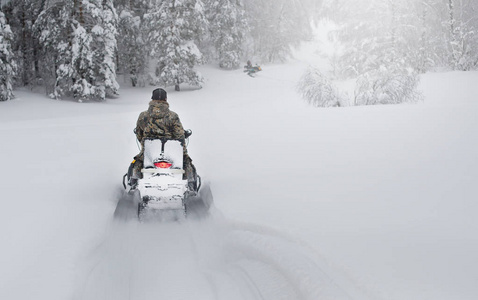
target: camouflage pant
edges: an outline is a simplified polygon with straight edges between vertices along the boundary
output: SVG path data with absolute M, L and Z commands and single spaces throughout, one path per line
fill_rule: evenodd
M 189 156 L 188 154 L 184 154 L 183 159 L 183 168 L 185 172 L 182 179 L 190 181 L 195 181 L 197 175 L 195 166 L 192 164 L 192 160 Z M 141 170 L 143 167 L 143 154 L 142 152 L 133 158 L 136 160 L 134 161 L 133 172 L 133 177 L 138 178 L 142 178 L 142 175 Z

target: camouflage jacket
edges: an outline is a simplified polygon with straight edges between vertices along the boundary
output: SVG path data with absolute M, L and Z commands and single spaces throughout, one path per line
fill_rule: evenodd
M 173 139 L 180 139 L 184 141 L 185 136 L 183 127 L 179 118 L 175 112 L 169 110 L 169 104 L 165 101 L 150 101 L 148 110 L 141 113 L 138 118 L 136 128 L 136 137 L 143 145 L 143 140 L 146 138 L 154 138 L 163 137 Z

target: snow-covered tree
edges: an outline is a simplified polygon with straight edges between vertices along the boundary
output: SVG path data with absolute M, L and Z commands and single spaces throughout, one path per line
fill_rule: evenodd
M 342 42 L 344 51 L 337 55 L 337 63 L 341 72 L 340 76 L 345 78 L 357 76 L 381 67 L 411 68 L 420 73 L 425 72 L 435 67 L 448 66 L 454 69 L 465 70 L 476 68 L 477 52 L 472 50 L 478 48 L 477 28 L 478 18 L 476 14 L 477 5 L 476 0 L 405 0 L 401 1 L 383 0 L 358 1 L 354 0 L 325 0 L 323 5 L 322 16 L 329 18 L 336 22 L 339 28 L 335 33 L 338 40 Z
M 292 47 L 298 46 L 301 42 L 310 38 L 311 30 L 311 12 L 308 8 L 311 1 L 307 0 L 270 0 L 266 1 L 244 0 L 248 21 L 251 28 L 251 49 L 249 49 L 249 55 L 257 57 L 260 60 L 266 62 L 283 61 L 291 55 Z
M 241 0 L 206 0 L 205 3 L 207 10 L 207 15 L 209 23 L 209 27 L 211 38 L 215 46 L 215 50 L 218 58 L 220 67 L 226 69 L 237 69 L 240 65 L 243 53 L 245 37 L 249 30 L 243 4 Z
M 442 35 L 436 35 L 440 30 L 441 19 L 435 8 L 438 0 L 423 0 L 415 6 L 417 24 L 418 28 L 417 32 L 417 50 L 408 56 L 411 64 L 418 73 L 424 73 L 427 71 L 440 64 L 442 59 L 443 50 L 441 46 L 442 42 Z
M 16 65 L 14 61 L 14 55 L 12 51 L 11 43 L 13 36 L 12 32 L 9 25 L 6 22 L 5 16 L 0 9 L 0 101 L 4 101 L 12 99 L 14 97 L 13 92 L 13 79 L 15 76 Z
M 41 84 L 39 70 L 39 62 L 40 60 L 38 48 L 38 40 L 36 36 L 33 32 L 33 25 L 39 14 L 44 8 L 46 0 L 34 1 L 36 0 L 10 0 L 1 8 L 9 21 L 10 27 L 13 33 L 14 37 L 12 41 L 12 47 L 18 67 L 18 73 L 16 79 L 16 84 L 22 86 L 32 86 Z
M 337 2 L 331 1 L 332 7 L 342 11 L 333 11 L 331 18 L 338 23 L 338 29 L 334 34 L 343 45 L 342 52 L 337 54 L 337 64 L 338 70 L 337 75 L 343 78 L 352 78 L 373 70 L 384 67 L 397 69 L 411 67 L 416 59 L 420 46 L 419 40 L 421 32 L 421 28 L 416 13 L 415 0 L 404 0 L 400 2 L 392 1 L 373 0 L 365 2 L 361 1 L 343 0 L 341 6 L 337 6 Z
M 41 13 L 34 27 L 40 32 L 40 41 L 49 65 L 45 73 L 50 74 L 53 68 L 54 86 L 50 88 L 52 97 L 59 98 L 69 94 L 79 101 L 87 99 L 104 100 L 106 96 L 110 96 L 117 93 L 119 86 L 116 80 L 116 61 L 115 56 L 116 44 L 117 16 L 111 0 L 77 0 L 73 1 L 58 1 Z
M 40 64 L 40 72 L 45 86 L 46 92 L 50 97 L 59 98 L 64 95 L 69 91 L 68 77 L 69 72 L 65 67 L 71 59 L 71 44 L 69 37 L 72 26 L 71 13 L 68 8 L 64 6 L 62 2 L 57 2 L 44 10 L 39 16 L 34 26 L 34 29 L 39 37 L 41 48 L 42 64 Z
M 444 28 L 449 40 L 447 51 L 449 63 L 452 69 L 459 70 L 469 70 L 477 67 L 478 57 L 478 51 L 476 51 L 478 44 L 478 32 L 477 34 L 478 17 L 476 11 L 478 8 L 478 4 L 472 1 L 468 1 L 464 0 L 460 1 L 452 0 L 446 0 L 448 20 L 444 21 Z
M 146 73 L 148 60 L 148 53 L 142 30 L 143 24 L 142 19 L 143 9 L 132 1 L 129 0 L 124 3 L 119 3 L 117 9 L 119 14 L 118 37 L 118 67 L 127 77 L 128 75 L 132 86 L 143 85 L 145 81 L 142 79 Z
M 94 84 L 95 86 L 95 93 L 94 98 L 103 100 L 107 96 L 112 96 L 118 94 L 119 85 L 116 80 L 116 58 L 117 42 L 116 38 L 118 25 L 118 17 L 112 0 L 101 0 L 97 2 L 96 10 L 94 14 L 97 19 L 95 25 L 92 29 L 94 39 L 93 43 L 94 51 L 94 62 L 97 67 L 96 71 Z
M 154 74 L 152 76 L 151 83 L 155 85 L 170 86 L 175 86 L 178 91 L 180 83 L 185 83 L 199 87 L 203 80 L 202 76 L 195 70 L 195 66 L 202 63 L 202 54 L 198 48 L 197 44 L 197 40 L 201 38 L 205 31 L 207 23 L 204 13 L 204 7 L 201 0 L 162 0 L 160 1 L 155 1 L 149 12 L 144 15 L 145 25 L 147 29 L 147 43 L 150 48 L 150 54 L 156 65 Z
M 395 1 L 391 0 L 375 0 L 365 1 L 343 0 L 325 1 L 326 8 L 323 13 L 335 23 L 335 31 L 330 34 L 339 45 L 336 49 L 338 53 L 332 55 L 335 79 L 350 79 L 355 80 L 355 98 L 351 102 L 356 105 L 395 104 L 406 102 L 416 102 L 421 96 L 417 89 L 418 85 L 417 64 L 423 70 L 429 67 L 429 60 L 432 56 L 427 52 L 431 43 L 427 40 L 430 29 L 421 27 L 428 24 L 429 16 L 424 8 L 423 2 L 414 0 Z M 321 99 L 335 99 L 329 95 L 342 94 L 329 87 L 332 80 L 325 75 L 312 77 L 309 73 L 305 78 L 311 78 L 315 80 L 303 80 L 302 86 L 306 87 L 309 91 L 320 91 Z

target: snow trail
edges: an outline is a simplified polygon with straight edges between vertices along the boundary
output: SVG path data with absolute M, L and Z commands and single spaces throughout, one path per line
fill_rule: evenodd
M 345 290 L 330 278 L 317 262 L 317 257 L 304 245 L 266 227 L 227 221 L 215 208 L 212 217 L 206 220 L 175 223 L 142 224 L 135 221 L 123 222 L 114 220 L 108 233 L 99 247 L 92 248 L 88 266 L 82 272 L 82 282 L 75 299 L 81 300 L 110 299 L 197 299 L 260 300 L 301 299 L 305 300 L 326 299 L 352 299 Z

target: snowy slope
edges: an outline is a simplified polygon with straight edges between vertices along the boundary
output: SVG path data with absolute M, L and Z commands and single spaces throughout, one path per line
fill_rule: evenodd
M 150 226 L 113 223 L 112 216 L 121 188 L 121 177 L 137 149 L 132 131 L 138 114 L 147 107 L 152 88 L 122 89 L 121 97 L 102 103 L 81 103 L 49 100 L 42 95 L 24 91 L 16 92 L 18 99 L 0 104 L 0 129 L 2 168 L 2 207 L 0 219 L 0 299 L 345 299 L 476 299 L 478 274 L 477 167 L 478 100 L 477 72 L 424 74 L 421 86 L 426 98 L 423 104 L 411 105 L 318 109 L 305 105 L 295 90 L 296 82 L 306 67 L 305 63 L 297 61 L 286 65 L 265 66 L 255 79 L 247 76 L 240 70 L 227 72 L 208 66 L 201 70 L 208 80 L 201 90 L 168 91 L 171 108 L 179 114 L 184 126 L 193 130 L 189 151 L 201 175 L 211 182 L 216 204 L 212 220 L 181 225 Z

